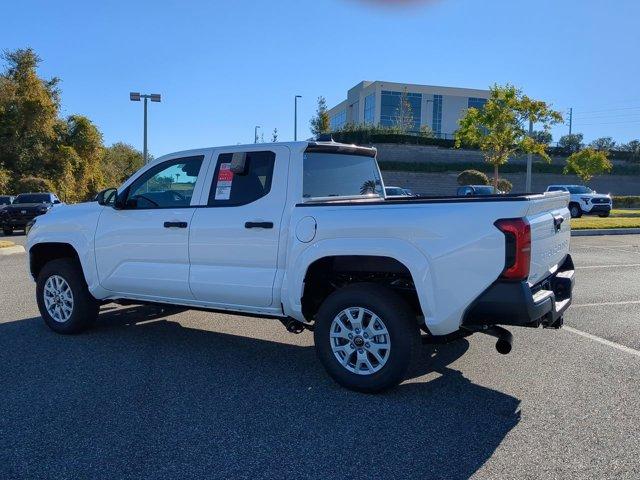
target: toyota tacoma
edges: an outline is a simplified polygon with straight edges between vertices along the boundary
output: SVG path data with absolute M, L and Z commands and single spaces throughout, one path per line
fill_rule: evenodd
M 496 336 L 498 352 L 509 353 L 512 336 L 503 326 L 559 328 L 572 296 L 574 269 L 570 254 L 569 193 L 555 192 L 533 195 L 492 195 L 472 197 L 424 197 L 386 198 L 375 149 L 337 143 L 329 140 L 207 148 L 170 154 L 150 162 L 118 188 L 102 191 L 94 202 L 61 206 L 36 219 L 28 235 L 29 269 L 36 283 L 37 304 L 45 323 L 54 331 L 65 334 L 83 331 L 97 318 L 100 305 L 109 302 L 166 304 L 279 319 L 290 332 L 312 331 L 318 358 L 330 376 L 341 385 L 357 391 L 376 392 L 391 388 L 405 379 L 421 343 L 450 341 L 477 332 Z

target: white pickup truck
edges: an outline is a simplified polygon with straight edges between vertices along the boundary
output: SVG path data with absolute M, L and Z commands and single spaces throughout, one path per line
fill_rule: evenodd
M 324 141 L 248 145 L 200 149 L 166 155 L 143 167 L 118 189 L 104 190 L 94 202 L 62 206 L 33 222 L 28 235 L 29 269 L 37 284 L 37 303 L 45 323 L 58 333 L 77 333 L 96 320 L 100 305 L 107 302 L 169 304 L 280 319 L 290 332 L 313 331 L 318 357 L 332 378 L 344 387 L 374 393 L 402 382 L 421 342 L 447 341 L 478 331 L 498 337 L 497 350 L 506 354 L 511 348 L 511 335 L 501 325 L 560 328 L 563 313 L 571 303 L 574 269 L 569 253 L 570 229 L 567 192 L 554 192 L 537 195 L 504 195 L 473 197 L 411 197 L 386 200 L 375 149 Z

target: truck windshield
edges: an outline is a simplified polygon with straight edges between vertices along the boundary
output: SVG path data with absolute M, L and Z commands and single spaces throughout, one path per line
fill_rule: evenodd
M 49 202 L 50 198 L 48 194 L 19 194 L 14 201 L 15 204 L 38 203 L 42 203 Z
M 317 198 L 363 196 L 379 197 L 383 195 L 381 178 L 375 158 L 368 156 L 319 152 L 308 152 L 304 154 L 303 167 L 303 195 L 305 199 Z
M 585 186 L 571 186 L 567 187 L 570 193 L 575 194 L 588 194 L 593 193 L 593 190 Z

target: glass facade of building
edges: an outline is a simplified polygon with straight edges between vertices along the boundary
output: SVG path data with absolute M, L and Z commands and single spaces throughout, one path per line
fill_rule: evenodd
M 442 134 L 442 104 L 443 96 L 435 94 L 433 97 L 433 108 L 432 129 L 435 134 Z
M 468 99 L 468 108 L 471 108 L 482 109 L 487 102 L 487 99 L 482 98 L 470 97 Z
M 369 124 L 375 124 L 375 93 L 371 93 L 371 94 L 365 97 L 364 104 L 364 123 Z
M 380 125 L 386 127 L 396 126 L 399 122 L 401 100 L 403 93 L 396 91 L 383 91 L 381 93 L 381 110 Z M 411 113 L 413 117 L 413 124 L 412 131 L 420 131 L 421 115 L 422 94 L 409 92 L 406 97 L 411 106 Z
M 335 131 L 343 127 L 346 123 L 346 110 L 342 110 L 330 118 L 330 127 L 332 131 Z

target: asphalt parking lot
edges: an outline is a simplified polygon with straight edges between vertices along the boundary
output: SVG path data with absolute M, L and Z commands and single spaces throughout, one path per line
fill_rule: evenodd
M 510 356 L 496 354 L 492 338 L 476 335 L 444 346 L 425 346 L 423 368 L 396 390 L 377 396 L 357 394 L 335 386 L 315 359 L 311 334 L 291 335 L 276 321 L 218 314 L 143 307 L 104 307 L 97 328 L 78 336 L 58 336 L 47 329 L 38 315 L 24 254 L 0 257 L 0 478 L 396 478 L 494 479 L 499 478 L 640 478 L 640 236 L 572 238 L 572 252 L 578 273 L 574 304 L 565 318 L 567 327 L 558 331 L 513 329 L 514 347 Z M 24 244 L 24 237 L 16 236 L 12 240 Z

